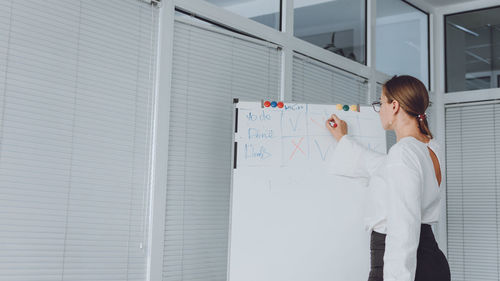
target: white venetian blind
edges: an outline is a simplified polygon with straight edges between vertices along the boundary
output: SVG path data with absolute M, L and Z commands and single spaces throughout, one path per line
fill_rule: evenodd
M 294 54 L 293 63 L 293 87 L 291 100 L 295 102 L 313 103 L 342 104 L 359 104 L 366 105 L 368 102 L 368 84 L 366 79 L 341 70 L 337 68 L 299 54 Z
M 500 249 L 499 245 L 500 229 L 500 104 L 484 104 L 482 105 L 468 105 L 446 108 L 446 115 L 447 207 L 448 257 L 453 281 L 490 280 L 500 280 Z
M 237 34 L 224 29 L 197 22 L 191 18 L 175 20 L 174 37 L 173 66 L 167 184 L 166 218 L 163 281 L 190 280 L 217 281 L 226 280 L 227 264 L 231 177 L 232 171 L 231 161 L 233 125 L 233 97 L 244 100 L 279 99 L 280 81 L 281 51 L 276 46 Z
M 147 228 L 153 88 L 154 69 L 157 14 L 156 8 L 137 0 L 93 1 L 25 1 L 0 1 L 0 187 L 0 280 L 146 280 Z

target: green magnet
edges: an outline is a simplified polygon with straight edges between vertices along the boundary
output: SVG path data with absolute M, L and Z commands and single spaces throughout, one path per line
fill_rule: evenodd
M 350 107 L 348 105 L 344 105 L 343 108 L 344 111 L 349 111 Z

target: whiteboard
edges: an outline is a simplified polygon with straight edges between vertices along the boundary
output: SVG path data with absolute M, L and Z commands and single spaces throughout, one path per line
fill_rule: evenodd
M 347 122 L 350 135 L 368 147 L 386 153 L 386 139 L 377 114 L 369 107 L 361 107 L 360 112 L 337 110 L 335 105 L 297 104 L 287 104 L 282 108 L 262 107 L 261 102 L 237 102 L 236 108 L 234 140 L 235 144 L 233 178 L 231 193 L 231 208 L 229 242 L 228 281 L 324 281 L 329 280 L 354 281 L 367 280 L 369 271 L 369 234 L 365 231 L 363 222 L 365 201 L 367 193 L 366 183 L 359 179 L 335 176 L 328 173 L 328 167 L 336 142 L 323 124 L 333 112 Z

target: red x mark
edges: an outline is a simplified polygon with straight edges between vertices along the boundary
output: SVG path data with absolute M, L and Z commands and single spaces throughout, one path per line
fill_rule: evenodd
M 321 126 L 315 119 L 311 118 L 310 118 L 313 123 L 314 123 L 321 128 L 324 128 L 324 126 Z
M 296 147 L 295 148 L 291 155 L 289 160 L 291 160 L 293 157 L 296 151 L 299 150 L 305 155 L 306 155 L 304 151 L 300 148 L 300 145 L 304 138 L 303 136 L 299 141 L 298 144 L 295 144 L 294 140 L 291 140 L 292 144 Z

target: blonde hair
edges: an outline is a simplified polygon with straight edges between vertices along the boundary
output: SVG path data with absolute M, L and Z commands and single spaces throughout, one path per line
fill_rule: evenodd
M 425 112 L 429 105 L 430 104 L 428 92 L 425 86 L 421 81 L 414 77 L 407 75 L 398 76 L 396 75 L 387 81 L 383 86 L 387 98 L 389 103 L 395 100 L 399 102 L 401 108 L 410 115 L 416 118 L 420 130 L 423 134 L 429 136 L 432 140 L 433 136 L 430 130 Z

